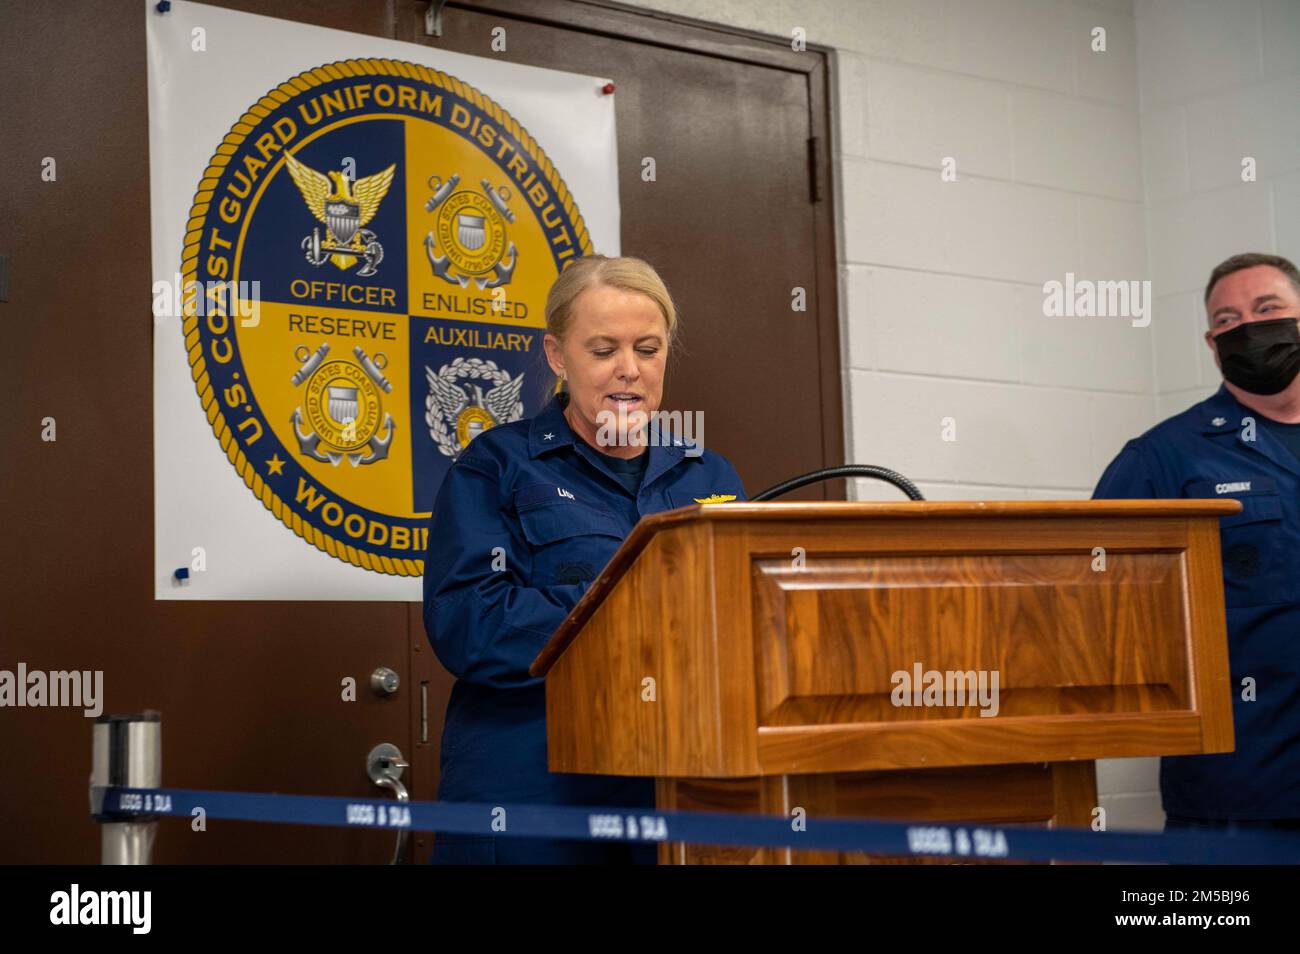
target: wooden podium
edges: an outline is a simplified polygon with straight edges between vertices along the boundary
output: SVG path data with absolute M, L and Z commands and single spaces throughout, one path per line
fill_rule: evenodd
M 545 676 L 551 771 L 655 776 L 658 809 L 872 817 L 997 824 L 1090 826 L 1097 801 L 1093 759 L 1232 751 L 1233 728 L 1217 518 L 1241 509 L 1231 500 L 813 503 L 708 503 L 643 518 L 533 663 L 532 673 Z M 659 863 L 896 863 L 903 859 L 798 850 L 667 844 L 660 846 Z M 960 692 L 983 672 L 988 693 L 981 699 Z M 943 677 L 945 694 L 924 694 L 935 673 Z M 989 701 L 996 672 L 996 715 Z

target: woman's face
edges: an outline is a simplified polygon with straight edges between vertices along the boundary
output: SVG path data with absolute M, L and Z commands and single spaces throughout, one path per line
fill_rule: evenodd
M 654 301 L 645 295 L 597 284 L 580 294 L 574 303 L 571 321 L 563 343 L 548 333 L 543 340 L 551 370 L 566 376 L 571 399 L 565 413 L 570 425 L 584 441 L 613 456 L 632 458 L 644 451 L 644 444 L 628 443 L 660 405 L 667 352 L 667 323 Z

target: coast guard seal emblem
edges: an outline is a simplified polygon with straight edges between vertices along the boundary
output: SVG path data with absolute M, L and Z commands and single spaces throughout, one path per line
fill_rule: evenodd
M 544 306 L 549 286 L 568 263 L 592 251 L 586 226 L 558 168 L 507 110 L 456 77 L 411 62 L 366 58 L 326 64 L 287 79 L 250 106 L 218 144 L 198 184 L 182 253 L 183 310 L 186 352 L 202 409 L 235 474 L 288 531 L 331 556 L 375 573 L 421 576 L 433 501 L 446 472 L 472 440 L 493 427 L 534 414 L 549 397 L 542 385 Z M 208 300 L 202 290 L 218 283 L 262 290 L 255 311 L 240 300 Z

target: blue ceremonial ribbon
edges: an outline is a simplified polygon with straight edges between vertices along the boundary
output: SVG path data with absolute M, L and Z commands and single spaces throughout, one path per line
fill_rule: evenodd
M 207 818 L 384 830 L 410 830 L 513 837 L 748 846 L 982 860 L 1179 863 L 1300 864 L 1300 834 L 1230 834 L 1203 831 L 1170 833 L 1108 832 L 1076 828 L 1032 828 L 811 816 L 801 820 L 760 814 L 634 810 L 614 808 L 395 800 L 157 788 L 95 787 L 91 798 L 103 814 L 126 820 L 135 815 L 193 817 L 199 809 Z

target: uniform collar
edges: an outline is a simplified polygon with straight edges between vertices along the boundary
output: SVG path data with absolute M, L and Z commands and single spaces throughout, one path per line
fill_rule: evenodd
M 567 393 L 557 393 L 532 421 L 529 433 L 529 455 L 533 460 L 559 447 L 571 446 L 596 467 L 616 481 L 617 479 L 596 453 L 586 446 L 578 446 L 575 436 L 563 413 L 569 399 Z M 687 445 L 677 435 L 672 435 L 670 440 L 660 445 L 653 445 L 646 449 L 650 457 L 640 486 L 646 486 L 681 462 L 686 456 Z
M 645 475 L 642 480 L 642 486 L 647 486 L 661 475 L 669 471 L 685 458 L 685 448 L 679 439 L 674 438 L 675 442 L 664 445 L 652 445 L 647 450 L 650 456 Z
M 532 420 L 529 433 L 529 457 L 535 459 L 547 452 L 565 446 L 574 444 L 574 435 L 563 413 L 567 400 L 567 395 L 555 394 L 548 403 Z
M 1232 434 L 1237 444 L 1248 451 L 1260 454 L 1278 466 L 1300 476 L 1300 463 L 1295 456 L 1270 430 L 1262 421 L 1263 415 L 1243 405 L 1222 384 L 1217 392 L 1201 404 L 1198 425 L 1202 433 L 1215 435 Z M 1243 436 L 1243 419 L 1250 416 L 1255 419 L 1253 440 L 1246 440 Z
M 1238 402 L 1234 396 L 1221 384 L 1219 390 L 1200 405 L 1198 425 L 1202 433 L 1223 433 L 1240 430 L 1242 418 L 1253 413 Z

